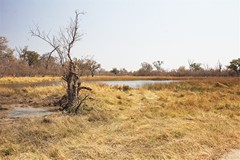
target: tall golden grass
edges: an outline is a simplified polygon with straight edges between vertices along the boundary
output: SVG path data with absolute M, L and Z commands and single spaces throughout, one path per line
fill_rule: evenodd
M 62 79 L 59 77 L 51 77 L 47 76 L 45 77 L 4 77 L 0 78 L 0 84 L 18 84 L 25 83 L 23 84 L 27 83 L 31 83 L 46 82 L 50 82 L 59 81 Z
M 93 88 L 93 92 L 91 94 L 92 100 L 88 101 L 86 110 L 79 116 L 71 116 L 65 115 L 59 112 L 48 116 L 37 118 L 21 118 L 5 125 L 1 122 L 0 137 L 0 157 L 3 159 L 180 159 L 200 159 L 204 160 L 209 159 L 217 159 L 233 148 L 240 149 L 240 89 L 239 78 L 207 78 L 205 79 L 188 81 L 184 82 L 158 85 L 148 85 L 141 88 L 129 88 L 125 89 L 121 86 L 108 86 L 104 84 L 85 84 Z M 40 95 L 39 98 L 50 96 L 54 94 L 60 95 L 63 94 L 61 86 L 51 86 L 50 88 L 46 87 L 38 88 L 22 88 L 25 92 L 20 91 L 17 89 L 19 96 L 25 96 Z

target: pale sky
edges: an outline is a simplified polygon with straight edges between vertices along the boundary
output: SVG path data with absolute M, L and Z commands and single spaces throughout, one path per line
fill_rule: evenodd
M 81 41 L 76 44 L 73 50 L 73 56 L 80 58 L 87 55 L 94 55 L 95 59 L 101 64 L 103 68 L 109 70 L 115 67 L 130 70 L 135 70 L 139 69 L 142 62 L 152 62 L 158 60 L 164 61 L 164 69 L 176 69 L 180 66 L 188 66 L 188 60 L 193 60 L 198 63 L 207 64 L 211 67 L 217 66 L 218 59 L 222 64 L 226 65 L 233 59 L 240 58 L 240 35 L 239 31 L 240 23 L 240 4 L 239 0 L 0 0 L 0 35 L 7 37 L 11 48 L 29 46 L 29 50 L 34 50 L 41 54 L 51 51 L 51 48 L 45 43 L 35 37 L 31 37 L 29 33 L 30 28 L 35 24 L 39 25 L 41 30 L 47 32 L 51 30 L 51 33 L 57 34 L 60 27 L 67 27 L 71 17 L 74 18 L 74 11 L 77 10 L 87 12 L 81 18 L 80 27 L 80 31 L 84 36 Z

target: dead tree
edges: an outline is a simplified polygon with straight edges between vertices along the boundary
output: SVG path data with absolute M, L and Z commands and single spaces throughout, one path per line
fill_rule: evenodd
M 81 13 L 75 10 L 75 18 L 70 20 L 70 25 L 64 30 L 61 29 L 59 35 L 57 36 L 52 36 L 50 39 L 49 32 L 47 35 L 45 32 L 41 32 L 38 26 L 34 27 L 36 28 L 30 30 L 31 35 L 37 37 L 41 39 L 50 45 L 53 49 L 49 54 L 49 58 L 55 51 L 57 53 L 60 59 L 60 62 L 62 66 L 64 71 L 63 76 L 63 80 L 66 81 L 67 85 L 67 93 L 65 97 L 66 103 L 65 102 L 63 107 L 62 105 L 62 110 L 68 113 L 72 114 L 76 114 L 79 110 L 84 100 L 85 101 L 88 97 L 88 96 L 84 97 L 80 97 L 80 91 L 84 89 L 89 90 L 91 90 L 91 88 L 81 86 L 80 76 L 78 75 L 78 71 L 79 69 L 76 64 L 72 59 L 71 50 L 76 42 L 80 40 L 83 35 L 78 33 L 79 27 L 79 16 L 84 13 Z

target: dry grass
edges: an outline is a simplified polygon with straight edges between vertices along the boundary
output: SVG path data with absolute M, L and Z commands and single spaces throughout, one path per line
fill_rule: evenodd
M 93 100 L 88 102 L 88 107 L 82 116 L 69 116 L 58 113 L 45 117 L 28 119 L 28 118 L 19 119 L 5 126 L 0 128 L 0 157 L 3 159 L 181 159 L 217 159 L 223 154 L 233 148 L 240 148 L 240 86 L 238 78 L 211 78 L 186 82 L 156 85 L 150 85 L 137 89 L 126 88 L 119 86 L 115 86 L 111 87 L 103 84 L 86 84 L 94 89 L 92 93 Z M 40 98 L 62 93 L 62 89 L 58 86 L 41 88 L 37 87 L 29 88 L 25 88 L 27 92 L 18 92 L 19 95 L 28 96 L 34 94 Z
M 10 96 L 15 93 L 15 90 L 11 88 L 5 87 L 1 87 L 0 90 L 0 96 Z
M 15 89 L 15 91 L 22 95 L 28 96 L 31 97 L 43 98 L 46 97 L 53 95 L 63 95 L 65 90 L 67 89 L 63 86 L 61 85 L 59 86 L 45 86 L 29 87 L 24 87 L 19 89 Z
M 62 79 L 59 77 L 51 77 L 45 76 L 47 77 L 4 77 L 0 78 L 0 84 L 20 84 L 24 83 L 22 84 L 31 83 L 46 82 L 50 82 L 59 81 Z

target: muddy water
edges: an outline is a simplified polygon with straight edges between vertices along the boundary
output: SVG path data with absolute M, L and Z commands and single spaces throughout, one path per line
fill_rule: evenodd
M 7 115 L 9 116 L 7 117 L 12 118 L 27 117 L 39 117 L 51 114 L 53 112 L 51 111 L 42 109 L 38 109 L 30 107 L 25 108 L 17 107 Z

